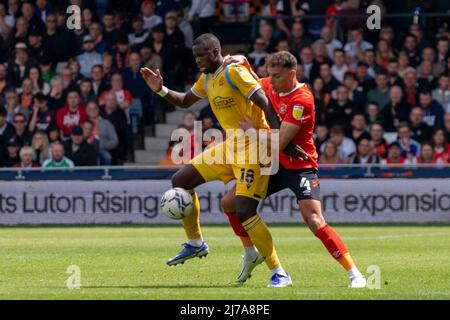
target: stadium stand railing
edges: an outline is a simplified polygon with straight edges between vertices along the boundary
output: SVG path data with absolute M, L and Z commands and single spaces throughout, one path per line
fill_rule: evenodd
M 150 179 L 168 179 L 182 166 L 170 166 L 155 165 L 151 166 L 106 166 L 67 168 L 0 168 L 0 181 L 23 180 L 117 180 Z M 400 178 L 450 178 L 450 164 L 363 164 L 322 164 L 319 169 L 319 177 L 324 178 L 391 178 L 395 177 Z

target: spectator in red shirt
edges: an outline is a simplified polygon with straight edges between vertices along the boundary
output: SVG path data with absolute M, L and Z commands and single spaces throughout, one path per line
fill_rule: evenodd
M 370 127 L 371 144 L 374 151 L 380 158 L 384 158 L 388 155 L 387 154 L 388 145 L 386 141 L 383 137 L 384 131 L 382 126 L 380 122 L 374 122 Z
M 21 161 L 13 165 L 13 167 L 18 168 L 23 168 L 40 167 L 37 163 L 33 161 L 34 155 L 34 150 L 32 147 L 26 146 L 20 150 L 19 156 L 20 154 L 20 159 Z
M 406 158 L 400 155 L 402 150 L 400 145 L 399 142 L 395 141 L 389 145 L 388 152 L 388 156 L 387 158 L 382 160 L 381 163 L 384 164 L 404 164 L 406 160 Z
M 346 1 L 344 0 L 335 0 L 334 3 L 328 6 L 325 11 L 326 17 L 327 15 L 326 21 L 326 25 L 332 28 L 334 27 L 335 16 L 337 16 L 339 12 L 343 9 L 342 3 Z
M 413 68 L 409 67 L 405 70 L 404 75 L 405 95 L 406 100 L 409 104 L 414 106 L 419 104 L 418 95 L 418 90 L 417 71 Z
M 415 163 L 424 164 L 435 164 L 439 161 L 438 160 L 435 153 L 433 149 L 433 145 L 430 143 L 426 142 L 421 145 L 421 150 L 419 156 L 414 159 L 413 164 Z M 434 166 L 429 167 L 433 169 Z M 421 167 L 422 170 L 425 167 Z
M 118 105 L 126 114 L 128 123 L 130 123 L 129 110 L 133 99 L 132 95 L 130 91 L 123 88 L 123 81 L 122 77 L 120 73 L 114 73 L 111 78 L 111 89 L 107 91 L 100 95 L 99 100 L 99 105 L 105 105 L 105 98 L 108 93 L 114 93 Z
M 68 91 L 67 99 L 66 103 L 64 107 L 58 110 L 56 118 L 58 128 L 60 129 L 63 139 L 69 139 L 73 128 L 80 125 L 85 121 L 87 117 L 86 112 L 84 107 L 81 103 L 78 91 L 74 90 Z
M 439 128 L 434 131 L 434 133 L 432 139 L 434 153 L 436 162 L 438 162 L 445 163 L 450 162 L 450 144 L 448 144 L 448 142 L 446 138 L 444 129 L 440 128 Z

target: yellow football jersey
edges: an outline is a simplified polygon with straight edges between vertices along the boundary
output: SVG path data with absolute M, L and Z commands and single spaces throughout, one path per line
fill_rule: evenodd
M 263 110 L 254 104 L 249 98 L 254 93 L 261 88 L 260 84 L 252 76 L 246 68 L 235 64 L 231 64 L 226 66 L 222 66 L 213 74 L 202 74 L 194 85 L 191 90 L 195 95 L 201 98 L 207 97 L 214 113 L 223 129 L 239 129 L 238 122 L 247 117 L 252 120 L 253 127 L 257 129 L 269 129 Z

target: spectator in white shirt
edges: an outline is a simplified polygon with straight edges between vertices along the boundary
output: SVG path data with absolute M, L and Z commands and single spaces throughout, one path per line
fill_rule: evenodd
M 200 34 L 210 32 L 215 19 L 215 4 L 216 4 L 215 0 L 193 0 L 189 12 L 188 17 L 189 15 L 189 20 L 198 22 L 199 32 Z
M 330 136 L 329 141 L 333 142 L 334 144 L 338 146 L 339 154 L 339 158 L 346 159 L 356 151 L 356 146 L 352 139 L 348 138 L 344 136 L 344 129 L 338 125 L 334 125 L 330 130 Z M 321 144 L 321 153 L 323 152 L 325 147 L 326 143 Z
M 144 21 L 144 25 L 143 28 L 148 31 L 149 31 L 155 26 L 163 22 L 163 20 L 161 16 L 155 15 L 155 4 L 153 0 L 146 0 L 142 2 L 141 7 L 141 14 Z
M 4 37 L 2 38 L 7 38 L 13 28 L 13 26 L 10 26 L 7 20 L 6 13 L 6 9 L 4 4 L 2 3 L 0 3 L 0 36 Z
M 83 53 L 77 57 L 78 62 L 80 63 L 81 67 L 80 73 L 85 77 L 89 77 L 91 72 L 91 68 L 96 65 L 102 65 L 102 58 L 100 54 L 95 51 L 95 43 L 93 37 L 89 35 L 85 35 L 83 39 Z
M 8 6 L 7 4 L 8 10 L 5 17 L 5 21 L 7 25 L 11 28 L 14 28 L 15 24 L 16 18 L 19 14 L 20 5 L 20 1 L 18 0 L 8 0 Z
M 331 70 L 333 76 L 340 82 L 342 82 L 344 77 L 345 72 L 348 70 L 348 66 L 345 63 L 345 55 L 344 50 L 337 48 L 339 49 L 335 49 L 333 57 L 333 61 L 334 63 Z
M 251 57 L 252 63 L 254 66 L 258 67 L 264 63 L 264 59 L 268 54 L 266 50 L 266 44 L 264 40 L 260 37 L 257 37 L 253 45 L 254 50 L 248 54 L 250 59 Z
M 312 81 L 318 74 L 318 66 L 315 64 L 314 59 L 313 50 L 309 47 L 305 47 L 301 50 L 300 55 L 300 61 L 303 66 L 304 70 L 304 75 L 308 80 Z
M 342 48 L 342 43 L 338 40 L 333 38 L 333 33 L 332 29 L 328 26 L 324 26 L 321 30 L 320 34 L 321 38 L 317 41 L 324 43 L 326 47 L 328 55 L 329 58 L 333 57 L 335 49 Z
M 445 66 L 447 62 L 447 58 L 449 53 L 449 39 L 446 38 L 446 37 L 442 37 L 438 39 L 436 47 L 438 52 L 437 55 L 437 62 L 442 65 Z
M 178 24 L 178 28 L 180 29 L 184 36 L 185 44 L 185 48 L 188 49 L 192 49 L 193 45 L 194 38 L 194 34 L 192 26 L 189 22 L 185 17 L 184 12 L 183 10 L 178 10 L 177 13 L 178 21 L 177 19 Z
M 144 21 L 142 17 L 141 16 L 137 16 L 132 19 L 132 24 L 133 32 L 128 34 L 128 39 L 131 46 L 134 46 L 139 45 L 143 43 L 147 40 L 149 36 L 149 32 L 144 28 Z
M 438 79 L 438 84 L 439 84 L 438 88 L 437 88 L 432 91 L 432 95 L 433 99 L 437 101 L 439 104 L 443 106 L 444 110 L 448 113 L 450 113 L 450 95 L 449 82 L 449 78 L 448 74 L 441 74 Z
M 356 57 L 359 60 L 363 60 L 363 56 L 365 51 L 369 49 L 373 49 L 373 45 L 363 39 L 363 30 L 360 28 L 359 28 L 352 30 L 350 33 L 350 37 L 352 41 L 347 43 L 344 48 L 344 50 L 352 55 L 352 57 Z

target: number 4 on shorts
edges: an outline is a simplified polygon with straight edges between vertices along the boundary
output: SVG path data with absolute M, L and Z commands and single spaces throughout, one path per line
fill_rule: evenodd
M 310 183 L 310 182 L 306 177 L 302 177 L 300 183 L 300 188 L 306 188 L 307 190 L 311 190 Z

